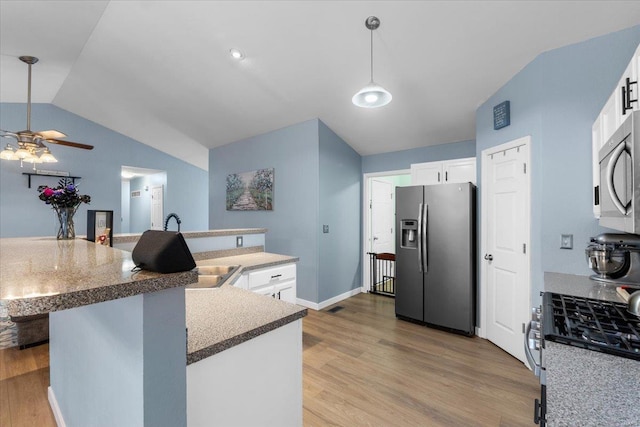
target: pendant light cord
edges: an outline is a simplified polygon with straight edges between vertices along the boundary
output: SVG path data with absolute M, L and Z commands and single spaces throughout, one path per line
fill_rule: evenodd
M 370 50 L 371 64 L 371 68 L 370 72 L 371 76 L 371 82 L 373 82 L 373 30 L 370 30 Z

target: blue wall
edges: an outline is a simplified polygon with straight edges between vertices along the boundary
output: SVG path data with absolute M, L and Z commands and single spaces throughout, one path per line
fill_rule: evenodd
M 319 210 L 319 218 L 320 222 L 316 228 L 319 241 L 319 259 L 318 300 L 320 302 L 345 293 L 362 285 L 360 247 L 362 239 L 360 219 L 362 207 L 360 190 L 362 177 L 361 168 L 361 156 L 321 121 L 319 121 L 319 163 L 320 167 Z M 329 225 L 329 234 L 323 233 L 322 224 Z
M 361 286 L 360 246 L 361 176 L 361 157 L 339 137 L 317 118 L 210 150 L 210 228 L 267 227 L 266 251 L 299 257 L 298 267 L 297 297 L 313 303 L 319 303 Z M 274 211 L 227 211 L 224 203 L 227 174 L 275 167 Z M 330 234 L 322 234 L 322 223 L 330 226 Z
M 362 157 L 362 173 L 369 173 L 409 169 L 411 164 L 435 161 L 474 157 L 476 156 L 476 150 L 475 141 L 470 140 L 455 143 L 451 143 L 417 148 L 387 153 L 366 156 Z
M 183 229 L 188 231 L 205 230 L 208 226 L 208 172 L 159 151 L 50 104 L 33 104 L 32 109 L 32 128 L 36 130 L 57 129 L 66 132 L 69 140 L 94 145 L 94 149 L 90 151 L 54 145 L 50 146 L 52 153 L 60 162 L 40 165 L 40 169 L 69 171 L 73 175 L 83 177 L 78 181 L 80 194 L 88 194 L 93 198 L 90 205 L 82 204 L 75 217 L 76 235 L 86 234 L 86 209 L 114 210 L 114 233 L 121 233 L 121 165 L 163 170 L 167 172 L 166 196 L 164 202 L 165 212 L 176 212 L 181 216 Z M 55 236 L 57 229 L 55 215 L 48 206 L 38 199 L 37 186 L 42 185 L 57 186 L 57 178 L 33 177 L 31 190 L 27 188 L 27 178 L 21 173 L 31 171 L 32 165 L 26 164 L 20 169 L 19 162 L 2 160 L 0 164 L 0 237 L 43 236 Z M 12 130 L 24 129 L 26 121 L 26 104 L 2 103 L 0 107 L 0 128 Z M 3 138 L 3 143 L 11 141 Z
M 640 41 L 640 25 L 629 29 L 544 53 L 527 66 L 476 111 L 476 152 L 479 160 L 482 150 L 528 135 L 532 136 L 532 300 L 535 306 L 543 286 L 543 271 L 549 271 L 576 274 L 592 274 L 586 263 L 583 250 L 591 236 L 610 230 L 599 227 L 592 213 L 591 201 L 592 181 L 591 126 L 610 95 Z M 492 107 L 505 100 L 511 100 L 511 126 L 493 131 Z M 574 250 L 559 250 L 560 234 L 574 234 Z M 478 160 L 479 175 L 482 166 Z
M 226 228 L 264 227 L 269 230 L 265 237 L 266 251 L 300 257 L 297 267 L 297 296 L 305 300 L 316 302 L 318 277 L 318 241 L 317 237 L 319 176 L 318 120 L 314 119 L 275 131 L 212 149 L 209 153 L 210 174 L 209 179 L 209 225 L 211 229 Z M 227 211 L 225 203 L 226 178 L 228 174 L 255 170 L 264 168 L 274 168 L 274 211 Z

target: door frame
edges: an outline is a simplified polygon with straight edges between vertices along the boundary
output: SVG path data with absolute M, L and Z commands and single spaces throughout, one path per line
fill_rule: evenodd
M 531 256 L 532 252 L 531 243 L 531 184 L 532 182 L 531 177 L 533 168 L 531 160 L 532 156 L 532 140 L 530 135 L 529 135 L 481 151 L 481 184 L 480 188 L 481 198 L 481 207 L 480 226 L 481 230 L 480 249 L 478 256 L 478 262 L 480 266 L 479 276 L 480 282 L 480 324 L 476 329 L 476 334 L 482 338 L 487 338 L 486 329 L 487 320 L 488 316 L 487 311 L 487 271 L 486 264 L 483 258 L 484 254 L 487 253 L 487 223 L 488 219 L 487 204 L 487 192 L 483 190 L 488 179 L 488 170 L 487 163 L 489 156 L 524 145 L 528 148 L 526 158 L 527 170 L 525 176 L 527 194 L 525 198 L 527 204 L 525 221 L 527 232 L 527 251 L 525 259 L 525 269 L 528 273 L 526 276 L 526 285 L 528 289 L 529 301 L 527 306 L 531 307 Z
M 405 169 L 399 170 L 367 173 L 363 173 L 363 181 L 362 226 L 362 292 L 370 292 L 369 261 L 368 249 L 370 236 L 368 230 L 371 230 L 371 225 L 370 210 L 368 200 L 369 194 L 371 189 L 369 181 L 371 178 L 401 175 L 411 175 L 411 169 Z

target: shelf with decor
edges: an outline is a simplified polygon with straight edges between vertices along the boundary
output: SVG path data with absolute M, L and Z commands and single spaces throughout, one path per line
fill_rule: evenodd
M 62 175 L 43 173 L 31 172 L 24 172 L 21 174 L 29 176 L 28 177 L 28 188 L 31 188 L 31 177 L 34 176 L 47 177 L 52 178 L 63 179 L 63 178 L 67 179 L 71 179 L 72 182 L 75 186 L 75 181 L 76 179 L 80 179 L 82 178 L 78 176 Z

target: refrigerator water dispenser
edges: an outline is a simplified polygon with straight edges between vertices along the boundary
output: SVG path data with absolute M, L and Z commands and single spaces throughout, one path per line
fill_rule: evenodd
M 401 247 L 411 249 L 417 249 L 417 237 L 418 225 L 416 220 L 401 220 Z

